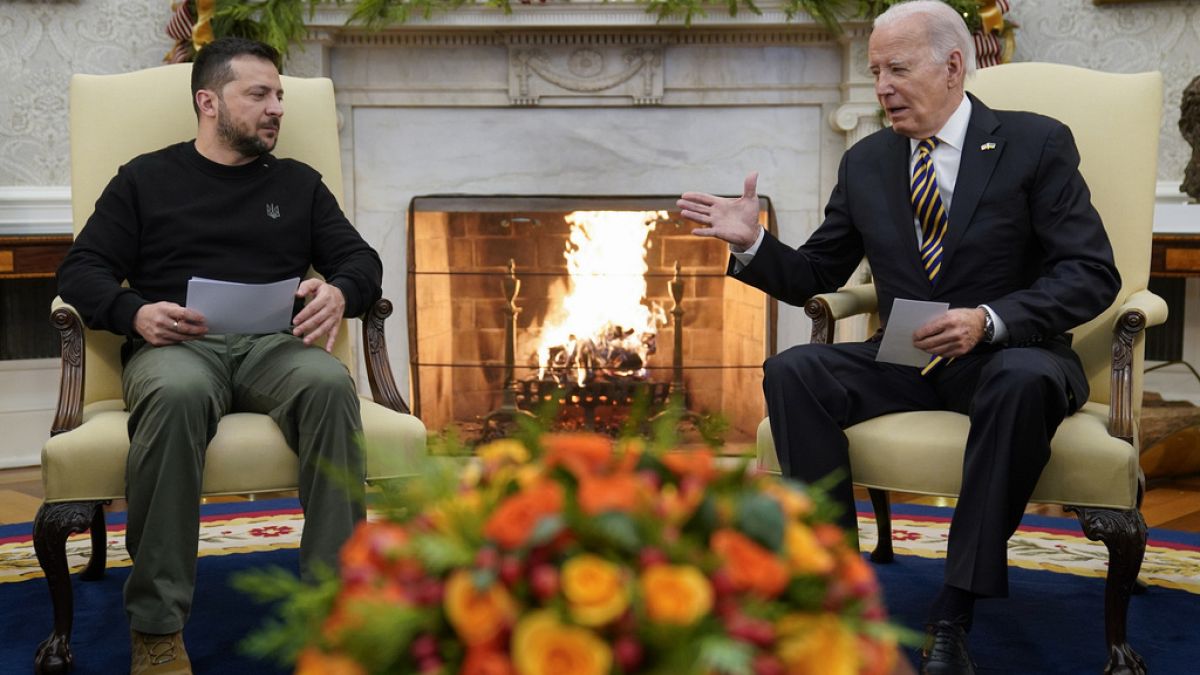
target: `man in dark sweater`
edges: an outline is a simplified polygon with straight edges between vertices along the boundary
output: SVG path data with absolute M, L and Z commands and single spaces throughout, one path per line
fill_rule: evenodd
M 196 139 L 132 159 L 110 182 L 58 272 L 59 294 L 77 308 L 89 326 L 125 335 L 123 389 L 129 412 L 130 449 L 127 464 L 127 547 L 135 563 L 125 587 L 125 603 L 132 630 L 134 673 L 189 673 L 191 668 L 180 636 L 193 598 L 203 455 L 222 415 L 240 410 L 270 414 L 300 458 L 300 497 L 307 519 L 301 547 L 301 565 L 335 564 L 338 550 L 364 512 L 360 494 L 350 494 L 328 472 L 364 475 L 364 460 L 354 437 L 362 430 L 356 390 L 346 367 L 330 354 L 343 316 L 362 315 L 380 295 L 382 268 L 379 257 L 350 224 L 316 171 L 300 162 L 272 157 L 284 108 L 277 53 L 267 45 L 240 39 L 221 39 L 203 48 L 193 65 L 192 92 L 199 123 Z M 184 306 L 189 278 L 200 277 L 246 283 L 264 283 L 305 276 L 310 266 L 325 277 L 300 283 L 291 330 L 261 335 L 209 334 L 203 314 Z

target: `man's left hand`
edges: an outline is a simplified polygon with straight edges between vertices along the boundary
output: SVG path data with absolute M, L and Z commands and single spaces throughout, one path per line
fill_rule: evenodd
M 306 306 L 293 318 L 293 334 L 302 338 L 305 345 L 311 345 L 324 338 L 324 350 L 331 352 L 338 333 L 345 309 L 345 297 L 340 289 L 317 278 L 310 278 L 301 283 L 296 292 L 296 297 L 307 298 Z
M 913 334 L 913 345 L 928 353 L 949 358 L 961 356 L 971 351 L 982 339 L 985 326 L 985 310 L 981 308 L 959 308 L 950 310 L 943 315 L 925 324 Z

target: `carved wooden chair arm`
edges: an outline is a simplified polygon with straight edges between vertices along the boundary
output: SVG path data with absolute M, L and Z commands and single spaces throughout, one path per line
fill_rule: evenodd
M 51 436 L 71 430 L 81 425 L 82 419 L 85 356 L 85 336 L 83 320 L 73 306 L 56 297 L 52 303 L 50 321 L 53 327 L 58 330 L 60 338 L 61 364 L 59 394 L 55 415 L 51 429 Z
M 805 313 L 813 321 L 811 343 L 832 344 L 835 322 L 840 319 L 861 314 L 868 314 L 877 311 L 878 304 L 874 284 L 863 284 L 843 288 L 835 292 L 816 295 L 809 299 L 805 306 Z
M 402 397 L 396 385 L 390 363 L 384 332 L 384 322 L 393 312 L 393 304 L 388 300 L 382 298 L 374 302 L 363 319 L 363 344 L 369 385 L 374 401 L 400 413 L 410 413 L 410 409 Z
M 1136 336 L 1147 328 L 1165 322 L 1168 314 L 1167 304 L 1162 298 L 1147 290 L 1132 293 L 1117 312 L 1113 325 L 1112 362 L 1110 393 L 1109 434 L 1132 444 L 1134 435 L 1133 402 L 1133 347 Z

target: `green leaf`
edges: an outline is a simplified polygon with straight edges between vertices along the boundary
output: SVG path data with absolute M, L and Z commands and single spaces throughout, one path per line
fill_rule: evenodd
M 455 568 L 468 566 L 473 562 L 474 558 L 473 548 L 466 542 L 459 538 L 445 535 L 422 535 L 417 537 L 412 541 L 411 546 L 414 552 L 421 561 L 424 567 L 431 572 L 440 573 Z
M 546 515 L 539 519 L 531 535 L 528 543 L 532 546 L 536 546 L 544 544 L 548 542 L 560 533 L 565 528 L 565 522 L 562 514 Z
M 636 525 L 632 518 L 628 514 L 617 512 L 607 512 L 599 515 L 594 520 L 598 534 L 616 548 L 631 553 L 636 553 L 641 547 L 641 542 Z
M 698 648 L 698 661 L 702 672 L 718 672 L 727 675 L 751 675 L 752 671 L 753 648 L 747 643 L 722 635 L 709 635 L 701 639 Z
M 785 521 L 781 507 L 776 500 L 763 494 L 751 493 L 740 499 L 737 506 L 735 521 L 737 528 L 745 534 L 770 550 L 777 552 L 782 550 Z

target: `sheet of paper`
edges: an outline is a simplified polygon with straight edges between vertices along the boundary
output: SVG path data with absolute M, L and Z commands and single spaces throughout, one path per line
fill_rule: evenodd
M 896 298 L 875 360 L 879 361 L 919 367 L 923 367 L 929 362 L 931 355 L 913 346 L 913 333 L 927 322 L 947 312 L 949 303 L 911 300 Z
M 194 277 L 189 279 L 186 306 L 203 314 L 210 334 L 266 334 L 290 328 L 295 293 L 300 281 L 299 277 L 266 284 L 247 284 Z

